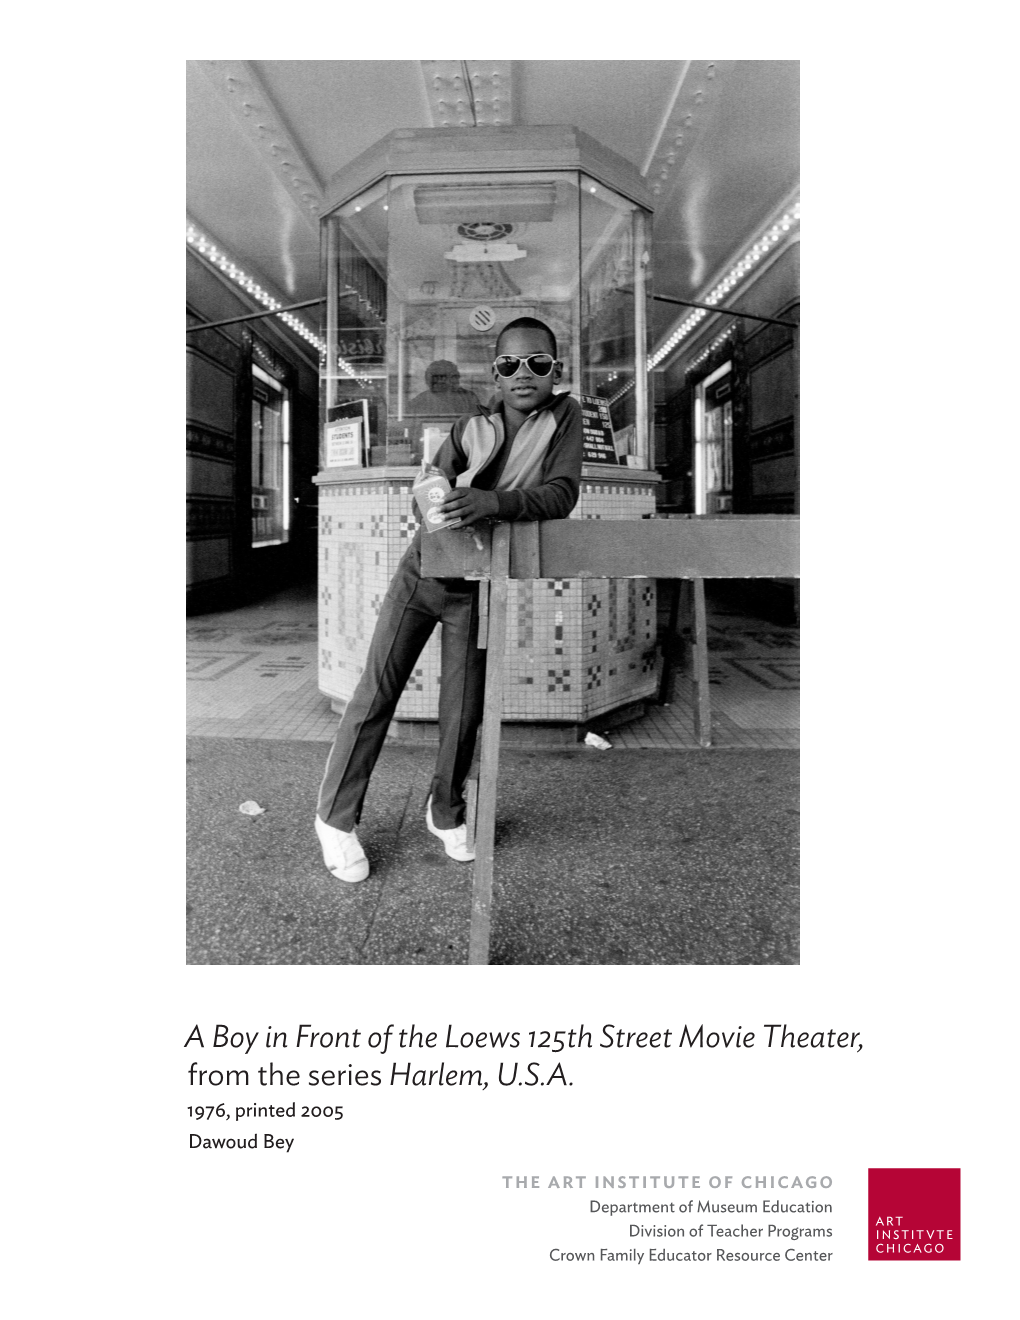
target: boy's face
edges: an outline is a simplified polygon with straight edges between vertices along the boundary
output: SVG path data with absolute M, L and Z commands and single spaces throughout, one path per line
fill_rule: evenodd
M 562 365 L 557 361 L 549 375 L 542 377 L 535 375 L 524 362 L 515 376 L 509 378 L 501 377 L 493 366 L 493 376 L 504 407 L 526 415 L 541 407 L 552 397 L 554 390 L 562 375 Z M 524 358 L 536 354 L 552 354 L 550 339 L 543 331 L 531 328 L 516 328 L 501 336 L 497 346 L 497 356 L 508 355 Z

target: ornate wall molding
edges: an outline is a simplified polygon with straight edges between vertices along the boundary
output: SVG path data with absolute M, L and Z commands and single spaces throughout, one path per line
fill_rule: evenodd
M 299 213 L 317 235 L 319 227 L 318 215 L 324 204 L 324 190 L 315 170 L 299 142 L 287 128 L 269 93 L 248 61 L 196 61 L 262 157 L 267 167 L 284 186 Z
M 797 188 L 773 214 L 770 222 L 764 226 L 753 243 L 746 246 L 740 256 L 712 279 L 697 301 L 713 305 L 725 303 L 736 290 L 735 297 L 742 296 L 783 251 L 799 240 L 800 209 L 799 190 Z M 690 340 L 687 351 L 703 337 L 710 325 L 702 323 L 715 314 L 702 308 L 683 313 L 664 336 L 648 360 L 649 371 L 669 363 L 684 339 Z
M 713 61 L 686 61 L 678 79 L 674 93 L 642 170 L 658 203 L 664 202 L 676 184 L 683 163 L 700 137 L 718 93 L 719 82 L 729 62 Z
M 511 61 L 471 61 L 421 61 L 422 76 L 434 126 L 483 126 L 513 123 Z

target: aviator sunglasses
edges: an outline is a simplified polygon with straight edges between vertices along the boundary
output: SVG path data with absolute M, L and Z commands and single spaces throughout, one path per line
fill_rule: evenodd
M 497 372 L 502 378 L 511 378 L 518 374 L 522 365 L 526 365 L 529 371 L 537 377 L 547 377 L 551 372 L 557 360 L 547 353 L 537 353 L 522 358 L 514 355 L 501 355 L 495 359 L 494 365 Z

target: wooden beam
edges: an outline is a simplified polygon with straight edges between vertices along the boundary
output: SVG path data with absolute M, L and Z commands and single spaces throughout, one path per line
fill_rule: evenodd
M 789 516 L 726 516 L 635 520 L 597 520 L 569 519 L 538 523 L 495 523 L 425 534 L 422 539 L 422 575 L 427 577 L 480 579 L 480 618 L 478 644 L 487 649 L 487 660 L 478 785 L 469 810 L 469 828 L 473 822 L 475 855 L 468 963 L 478 965 L 488 964 L 492 902 L 494 837 L 508 602 L 508 579 L 640 577 L 689 580 L 693 616 L 693 669 L 696 731 L 701 747 L 711 746 L 711 723 L 705 578 L 795 577 L 799 574 L 798 518 Z M 671 610 L 671 635 L 677 625 L 677 608 Z
M 709 578 L 797 577 L 799 573 L 799 519 L 793 516 L 693 517 L 635 520 L 570 519 L 540 522 L 540 577 L 563 579 L 592 577 Z
M 496 524 L 492 538 L 491 580 L 489 584 L 489 619 L 480 762 L 475 825 L 475 854 L 468 964 L 473 966 L 488 964 L 492 896 L 496 795 L 503 697 L 503 678 L 507 621 L 508 574 L 510 555 L 510 524 Z
M 693 633 L 693 666 L 695 729 L 700 746 L 708 749 L 711 745 L 711 720 L 707 624 L 704 579 L 699 577 L 692 581 L 694 622 Z
M 489 581 L 483 581 L 479 583 L 478 596 L 478 619 L 477 648 L 482 649 L 487 649 L 488 641 L 489 604 L 490 593 L 489 589 L 490 585 Z
M 516 579 L 531 579 L 541 577 L 540 564 L 540 524 L 536 522 L 510 523 L 511 535 L 510 562 L 510 577 Z
M 799 573 L 799 517 L 756 515 L 752 516 L 677 517 L 634 520 L 570 519 L 531 523 L 496 524 L 508 527 L 512 538 L 510 576 L 516 579 L 541 578 L 716 578 L 797 577 Z M 427 577 L 488 578 L 492 527 L 482 522 L 469 528 L 429 533 L 422 538 L 422 574 Z

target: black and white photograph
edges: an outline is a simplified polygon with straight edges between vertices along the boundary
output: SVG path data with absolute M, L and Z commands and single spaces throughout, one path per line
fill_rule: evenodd
M 187 600 L 189 837 L 189 964 L 795 965 L 799 963 L 799 63 L 795 60 L 372 60 L 188 61 L 187 80 Z
M 255 1 L 191 12 L 88 10 L 15 15 L 8 140 L 8 470 L 5 1089 L 11 1218 L 5 1300 L 16 1319 L 220 1320 L 699 1316 L 722 1320 L 957 1320 L 1006 1312 L 1016 1219 L 1011 1184 L 1015 742 L 1008 678 L 1013 467 L 1009 417 L 971 465 L 975 386 L 1011 345 L 1009 34 L 991 10 L 920 12 L 913 6 L 613 10 L 567 1 L 551 10 L 275 7 Z M 454 40 L 504 59 L 422 59 Z

